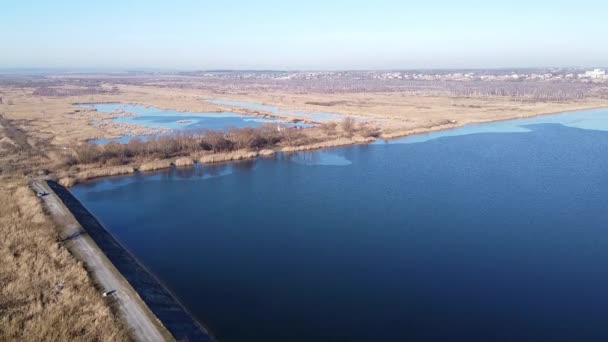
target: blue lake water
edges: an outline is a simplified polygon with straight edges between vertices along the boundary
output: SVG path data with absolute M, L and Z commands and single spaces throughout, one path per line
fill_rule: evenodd
M 203 166 L 100 180 L 75 186 L 71 191 L 96 215 L 109 231 L 170 288 L 192 313 L 223 341 L 608 341 L 608 142 L 608 110 L 596 110 L 481 125 L 411 137 L 383 143 L 277 156 L 244 162 Z
M 85 104 L 80 105 L 87 108 L 95 108 L 97 111 L 110 113 L 114 111 L 125 111 L 135 115 L 116 118 L 112 121 L 117 122 L 135 124 L 149 128 L 165 128 L 172 131 L 187 130 L 196 130 L 207 129 L 214 130 L 231 128 L 256 127 L 266 123 L 280 123 L 286 126 L 292 126 L 305 127 L 309 125 L 301 123 L 281 123 L 281 121 L 275 119 L 258 117 L 250 115 L 246 115 L 230 112 L 183 112 L 172 110 L 168 110 L 131 104 L 113 103 L 103 103 L 99 104 Z M 112 139 L 98 139 L 93 141 L 93 143 L 106 143 L 112 141 L 117 141 L 123 143 L 127 142 L 135 136 L 123 136 L 123 137 Z M 148 136 L 136 136 L 144 141 Z

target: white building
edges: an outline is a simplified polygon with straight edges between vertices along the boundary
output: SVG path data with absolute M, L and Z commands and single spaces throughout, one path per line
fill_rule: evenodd
M 602 69 L 595 69 L 591 71 L 587 71 L 583 74 L 581 74 L 580 73 L 579 78 L 588 78 L 595 79 L 606 78 L 606 71 Z

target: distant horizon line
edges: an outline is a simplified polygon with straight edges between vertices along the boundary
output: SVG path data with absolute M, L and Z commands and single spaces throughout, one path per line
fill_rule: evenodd
M 64 67 L 0 67 L 0 73 L 35 73 L 54 72 L 77 73 L 126 73 L 149 72 L 191 73 L 200 72 L 286 72 L 391 72 L 414 71 L 477 71 L 502 70 L 506 71 L 521 70 L 576 69 L 581 69 L 608 68 L 605 66 L 535 66 L 523 67 L 469 67 L 465 68 L 451 67 L 431 67 L 409 68 L 375 68 L 367 69 L 361 68 L 339 69 L 272 69 L 262 68 L 258 69 L 250 68 L 226 68 L 200 69 L 148 67 L 117 68 L 109 67 L 80 67 L 76 68 Z

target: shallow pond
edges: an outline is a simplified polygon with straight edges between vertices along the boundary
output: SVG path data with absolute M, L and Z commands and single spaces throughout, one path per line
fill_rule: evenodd
M 286 123 L 276 119 L 259 117 L 250 115 L 246 115 L 230 112 L 183 112 L 172 110 L 168 110 L 131 104 L 113 103 L 103 103 L 99 104 L 84 104 L 80 106 L 88 108 L 93 108 L 100 112 L 111 113 L 117 111 L 125 111 L 134 115 L 114 118 L 113 122 L 135 124 L 153 129 L 165 128 L 171 131 L 208 129 L 213 130 L 232 128 L 252 127 L 256 127 L 266 123 L 275 123 L 291 127 L 295 126 L 300 127 L 304 127 L 309 125 L 298 123 Z M 101 144 L 113 141 L 125 143 L 134 138 L 135 136 L 128 135 L 119 138 L 111 139 L 98 139 L 91 142 Z M 147 136 L 136 136 L 144 141 Z

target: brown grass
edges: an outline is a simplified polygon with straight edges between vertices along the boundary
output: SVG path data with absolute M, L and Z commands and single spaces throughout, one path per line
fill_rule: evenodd
M 100 167 L 92 168 L 74 173 L 74 174 L 67 175 L 59 178 L 59 183 L 66 187 L 70 187 L 76 184 L 85 180 L 94 178 L 112 176 L 122 175 L 134 173 L 135 171 L 134 167 L 130 165 L 122 165 L 120 166 Z
M 275 151 L 271 149 L 264 149 L 260 151 L 259 150 L 259 155 L 262 156 L 271 156 L 275 154 Z
M 194 163 L 193 159 L 189 157 L 180 157 L 182 158 L 177 158 L 174 163 L 176 167 L 184 167 L 193 165 Z
M 375 138 L 371 137 L 359 137 L 347 138 L 344 137 L 336 139 L 307 145 L 299 146 L 288 146 L 281 149 L 284 152 L 290 152 L 310 150 L 317 149 L 349 145 L 357 143 L 367 143 L 375 141 Z
M 168 168 L 171 166 L 172 162 L 171 160 L 161 160 L 157 159 L 143 164 L 137 169 L 142 172 L 153 171 Z
M 221 153 L 216 153 L 205 155 L 199 158 L 199 163 L 214 163 L 230 161 L 235 161 L 247 159 L 251 159 L 256 157 L 260 154 L 254 151 L 240 150 L 236 151 Z
M 62 186 L 67 187 L 71 187 L 75 185 L 77 181 L 76 180 L 74 177 L 66 176 L 68 177 L 63 177 L 58 180 L 58 181 Z
M 78 173 L 76 176 L 77 179 L 87 179 L 99 177 L 112 176 L 119 175 L 130 174 L 134 172 L 134 167 L 127 165 L 122 166 L 108 167 L 107 168 L 86 170 Z
M 130 339 L 125 329 L 112 313 L 109 307 L 100 296 L 82 265 L 58 241 L 58 236 L 54 225 L 44 213 L 40 203 L 31 190 L 22 185 L 18 187 L 3 186 L 0 190 L 0 230 L 2 234 L 0 241 L 0 259 L 2 263 L 0 267 L 0 341 L 125 341 Z

